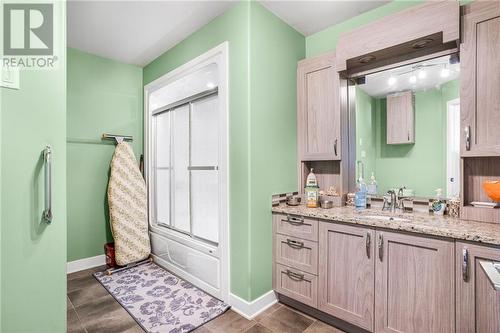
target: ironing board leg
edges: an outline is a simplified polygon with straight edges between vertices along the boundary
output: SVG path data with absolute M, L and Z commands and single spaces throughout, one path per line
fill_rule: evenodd
M 140 265 L 148 263 L 153 262 L 153 258 L 151 257 L 150 257 L 146 259 L 135 263 L 130 264 L 126 266 L 118 268 L 113 268 L 106 270 L 106 274 L 109 275 L 111 275 L 118 272 L 132 268 Z

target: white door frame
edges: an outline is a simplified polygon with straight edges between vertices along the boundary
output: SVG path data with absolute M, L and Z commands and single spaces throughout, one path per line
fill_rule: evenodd
M 230 270 L 229 251 L 229 207 L 228 203 L 229 185 L 229 150 L 228 141 L 229 133 L 228 118 L 229 100 L 228 87 L 228 77 L 229 51 L 228 42 L 226 41 L 183 65 L 167 73 L 148 84 L 144 86 L 144 159 L 145 167 L 144 169 L 149 198 L 153 198 L 153 191 L 149 179 L 152 171 L 151 168 L 152 141 L 151 132 L 151 122 L 152 118 L 149 108 L 149 95 L 155 91 L 176 80 L 181 77 L 196 71 L 210 63 L 217 62 L 218 66 L 219 74 L 218 97 L 220 109 L 219 117 L 220 121 L 220 159 L 219 170 L 220 192 L 219 236 L 220 284 L 220 297 L 224 302 L 229 302 L 230 282 L 229 274 Z M 151 220 L 152 214 L 152 205 L 148 205 L 149 221 L 150 230 L 154 231 L 159 234 L 166 236 L 165 230 L 154 225 Z M 184 238 L 180 235 L 174 240 L 182 242 Z M 199 243 L 197 249 L 200 250 L 204 248 L 203 244 Z M 170 234 L 169 239 L 174 239 Z
M 452 188 L 450 183 L 450 179 L 453 173 L 452 152 L 450 142 L 454 141 L 453 140 L 453 133 L 451 125 L 452 121 L 455 117 L 458 117 L 458 121 L 460 121 L 460 99 L 456 98 L 447 102 L 446 116 L 447 132 L 446 157 L 447 155 L 446 163 L 447 167 L 446 172 L 446 196 L 450 198 L 451 196 Z M 452 115 L 451 112 L 451 107 L 458 105 L 459 109 L 458 114 Z M 460 181 L 460 177 L 458 174 L 457 180 Z M 457 129 L 460 131 L 460 124 Z M 460 173 L 460 169 L 459 167 L 458 173 Z M 461 193 L 458 191 L 458 195 Z M 460 187 L 460 183 L 458 186 Z

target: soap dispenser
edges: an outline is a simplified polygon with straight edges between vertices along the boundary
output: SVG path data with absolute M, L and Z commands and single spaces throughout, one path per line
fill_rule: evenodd
M 374 172 L 372 172 L 371 175 L 369 184 L 367 186 L 367 193 L 371 195 L 376 195 L 378 191 L 377 184 L 377 182 L 375 178 Z
M 435 216 L 436 215 L 444 215 L 444 212 L 446 207 L 446 203 L 442 196 L 442 190 L 443 189 L 439 188 L 435 190 L 436 192 L 436 196 L 434 200 L 432 202 L 432 210 Z

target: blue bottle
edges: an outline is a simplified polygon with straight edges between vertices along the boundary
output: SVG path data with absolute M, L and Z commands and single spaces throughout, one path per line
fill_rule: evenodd
M 364 176 L 363 163 L 360 161 L 358 161 L 358 167 L 360 174 L 359 178 L 357 179 L 356 186 L 355 198 L 354 202 L 356 209 L 366 209 L 367 205 L 367 186 L 364 180 Z

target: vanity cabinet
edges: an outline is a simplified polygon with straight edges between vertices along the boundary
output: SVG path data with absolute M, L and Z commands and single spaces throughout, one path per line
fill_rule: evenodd
M 411 333 L 455 333 L 455 242 L 424 236 L 416 236 L 366 227 L 273 213 L 274 265 L 273 287 L 276 292 L 300 302 L 331 316 L 370 332 Z M 493 320 L 497 326 L 500 321 L 500 297 L 496 294 L 490 294 L 481 309 L 495 302 L 496 306 L 487 311 L 492 317 L 484 321 L 484 325 Z M 308 234 L 308 239 L 296 237 L 306 235 L 279 228 L 282 223 L 289 223 L 295 228 L 303 228 L 314 231 Z M 474 308 L 467 309 L 464 321 L 474 321 Z M 477 330 L 474 332 L 500 332 L 495 325 L 495 330 Z M 457 304 L 471 297 L 468 293 Z M 463 292 L 474 293 L 473 286 Z M 500 260 L 499 252 L 492 260 Z M 317 225 L 313 228 L 302 224 Z M 457 327 L 463 325 L 457 321 Z
M 387 95 L 387 144 L 410 144 L 415 142 L 414 96 L 411 90 L 398 93 Z
M 374 282 L 375 266 L 374 245 L 372 241 L 375 237 L 375 231 L 371 229 L 328 223 L 320 222 L 319 255 L 319 288 L 322 292 L 318 296 L 318 307 L 321 311 L 373 332 L 374 310 Z
M 334 67 L 335 59 L 334 53 L 299 61 L 297 72 L 298 143 L 299 159 L 304 160 L 340 160 L 342 151 L 341 146 L 341 128 L 340 85 L 339 75 Z
M 476 1 L 464 7 L 464 14 L 462 18 L 463 30 L 463 39 L 460 47 L 461 75 L 460 83 L 461 111 L 461 126 L 462 130 L 461 151 L 462 156 L 500 156 L 500 93 L 500 78 L 498 74 L 500 70 L 500 1 Z
M 454 242 L 443 240 L 391 232 L 377 231 L 376 236 L 377 248 L 376 252 L 375 275 L 375 332 L 408 333 L 430 332 L 439 333 L 455 332 L 454 251 Z
M 456 247 L 456 270 L 457 300 L 456 307 L 457 321 L 456 325 L 457 329 L 456 333 L 473 333 L 477 332 L 486 333 L 495 333 L 500 332 L 500 290 L 495 288 L 487 273 L 488 265 L 495 263 L 500 263 L 500 249 L 457 242 Z M 490 275 L 495 279 L 494 272 Z M 497 277 L 500 276 L 500 272 L 498 272 Z

